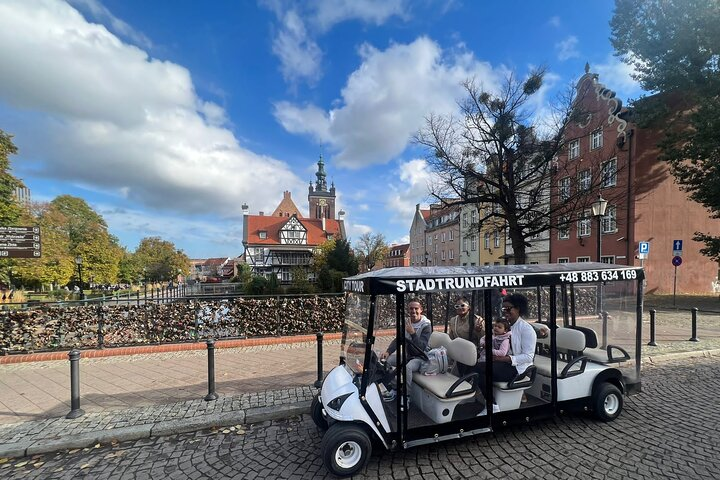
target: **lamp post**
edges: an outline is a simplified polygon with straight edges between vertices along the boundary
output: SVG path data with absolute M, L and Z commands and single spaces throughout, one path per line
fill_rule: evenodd
M 80 300 L 84 300 L 85 299 L 83 287 L 82 272 L 82 261 L 83 263 L 82 257 L 78 255 L 75 259 L 75 262 L 77 266 L 78 272 L 79 282 L 80 296 Z
M 425 265 L 427 268 L 428 264 L 428 263 L 430 255 L 427 251 L 424 253 Z
M 597 262 L 601 263 L 601 248 L 602 226 L 602 219 L 605 215 L 608 202 L 599 194 L 597 200 L 592 205 L 592 215 L 597 218 L 597 223 L 598 227 L 597 234 Z M 596 308 L 598 315 L 602 315 L 602 282 L 600 282 L 598 286 Z
M 601 262 L 601 248 L 602 226 L 602 219 L 605 215 L 608 202 L 599 194 L 597 199 L 592 205 L 592 215 L 597 218 L 598 231 L 597 234 L 597 262 Z

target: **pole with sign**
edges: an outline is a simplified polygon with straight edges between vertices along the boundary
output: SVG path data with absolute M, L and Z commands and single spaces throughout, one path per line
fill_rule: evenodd
M 677 273 L 677 269 L 682 263 L 682 257 L 678 256 L 674 256 L 672 260 L 672 263 L 674 267 L 674 271 L 673 294 L 673 304 L 675 307 L 676 303 L 676 293 Z

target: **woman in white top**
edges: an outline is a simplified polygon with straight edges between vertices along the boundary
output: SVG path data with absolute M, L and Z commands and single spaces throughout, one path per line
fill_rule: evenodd
M 528 315 L 528 305 L 527 298 L 520 294 L 512 294 L 503 298 L 502 313 L 511 325 L 511 350 L 508 355 L 500 356 L 493 356 L 493 382 L 507 382 L 519 373 L 523 373 L 529 366 L 533 365 L 534 355 L 537 338 L 535 330 L 528 322 L 523 319 L 523 315 Z M 485 395 L 485 364 L 478 364 L 474 370 L 480 373 L 479 384 L 480 389 Z

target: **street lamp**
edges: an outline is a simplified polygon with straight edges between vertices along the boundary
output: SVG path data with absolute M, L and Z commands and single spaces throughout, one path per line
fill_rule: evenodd
M 424 254 L 425 261 L 425 265 L 426 267 L 428 266 L 428 262 L 430 255 L 427 251 Z
M 75 259 L 75 262 L 77 266 L 78 272 L 79 282 L 80 296 L 80 300 L 85 300 L 83 287 L 82 272 L 82 261 L 83 263 L 82 257 L 78 255 Z
M 592 205 L 592 215 L 597 218 L 598 231 L 597 238 L 597 261 L 601 263 L 601 247 L 602 225 L 602 219 L 605 215 L 608 202 L 599 194 L 597 199 Z

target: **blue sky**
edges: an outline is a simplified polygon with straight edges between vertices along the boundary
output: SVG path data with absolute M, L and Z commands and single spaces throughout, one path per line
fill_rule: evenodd
M 462 94 L 461 81 L 472 77 L 492 89 L 510 69 L 523 76 L 534 66 L 543 65 L 549 70 L 543 96 L 547 101 L 581 75 L 586 61 L 623 100 L 642 93 L 630 76 L 631 70 L 612 55 L 608 25 L 613 9 L 613 1 L 469 1 L 337 0 L 333 1 L 225 0 L 202 2 L 187 0 L 1 0 L 0 9 L 0 128 L 13 135 L 21 153 L 13 158 L 13 173 L 24 180 L 36 201 L 48 201 L 61 193 L 82 197 L 107 220 L 111 232 L 132 251 L 143 236 L 162 236 L 194 258 L 233 256 L 242 254 L 242 202 L 249 203 L 251 213 L 272 211 L 288 189 L 299 208 L 307 212 L 307 186 L 314 173 L 319 152 L 323 151 L 328 179 L 335 182 L 351 240 L 365 232 L 382 233 L 390 243 L 406 241 L 416 202 L 427 205 L 429 173 L 421 151 L 410 141 L 429 113 L 452 114 Z

